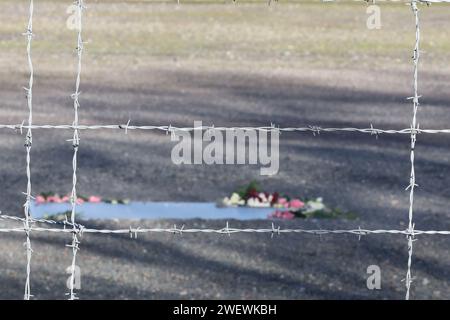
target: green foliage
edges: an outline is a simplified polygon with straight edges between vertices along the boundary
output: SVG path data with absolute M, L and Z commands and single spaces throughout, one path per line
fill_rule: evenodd
M 354 220 L 358 217 L 356 213 L 350 212 L 346 212 L 339 209 L 331 209 L 327 208 L 325 209 L 307 213 L 305 212 L 299 211 L 295 213 L 296 217 L 300 218 L 311 219 L 311 218 L 318 219 L 343 219 Z
M 258 192 L 258 194 L 261 190 L 259 185 L 257 181 L 253 180 L 247 185 L 239 188 L 238 189 L 236 192 L 242 199 L 247 199 L 249 194 L 256 192 Z
M 61 213 L 51 214 L 44 214 L 44 219 L 52 220 L 54 221 L 58 221 L 62 222 L 66 220 L 66 218 L 70 220 L 71 214 L 72 212 L 69 210 L 66 211 Z M 75 211 L 75 215 L 76 219 L 82 219 L 82 213 L 76 212 Z

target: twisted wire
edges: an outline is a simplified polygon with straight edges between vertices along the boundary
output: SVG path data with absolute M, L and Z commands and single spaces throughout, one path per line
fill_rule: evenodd
M 78 60 L 77 61 L 77 70 L 75 86 L 75 92 L 72 94 L 74 111 L 74 119 L 73 123 L 74 129 L 72 142 L 73 150 L 73 154 L 72 165 L 73 169 L 72 184 L 72 190 L 70 199 L 71 205 L 71 216 L 70 220 L 72 225 L 72 243 L 66 246 L 72 248 L 72 259 L 70 271 L 71 271 L 69 293 L 67 293 L 69 300 L 74 300 L 78 298 L 74 290 L 75 288 L 75 281 L 76 259 L 77 253 L 79 249 L 79 244 L 78 235 L 80 231 L 75 224 L 77 192 L 77 160 L 79 144 L 80 143 L 79 132 L 77 128 L 78 124 L 78 110 L 80 106 L 79 100 L 82 64 L 83 43 L 82 36 L 82 13 L 85 7 L 84 6 L 83 0 L 76 0 L 77 14 L 77 48 L 76 48 Z
M 131 125 L 129 120 L 126 124 L 105 124 L 83 125 L 53 124 L 27 125 L 23 123 L 19 124 L 0 124 L 0 129 L 10 129 L 23 133 L 23 129 L 46 129 L 69 130 L 74 130 L 78 131 L 85 130 L 122 130 L 127 133 L 130 130 L 155 131 L 170 133 L 178 131 L 184 131 L 189 132 L 201 130 L 231 131 L 244 130 L 242 131 L 287 132 L 310 133 L 314 134 L 340 132 L 369 134 L 374 135 L 389 134 L 403 134 L 410 135 L 411 133 L 420 134 L 450 134 L 450 129 L 423 129 L 418 126 L 414 127 L 399 129 L 386 129 L 376 128 L 372 125 L 366 128 L 346 127 L 323 127 L 315 125 L 311 125 L 302 127 L 278 127 L 274 124 L 267 126 L 236 126 L 230 127 L 210 125 L 204 126 L 179 127 L 170 125 Z
M 24 295 L 24 300 L 30 300 L 31 296 L 30 281 L 31 266 L 32 252 L 33 252 L 30 239 L 31 225 L 31 219 L 30 206 L 32 197 L 31 190 L 31 155 L 30 157 L 32 142 L 32 121 L 33 117 L 32 110 L 32 96 L 33 90 L 34 72 L 32 60 L 32 50 L 33 28 L 34 1 L 30 0 L 29 5 L 29 16 L 27 28 L 24 34 L 27 40 L 27 44 L 26 48 L 29 73 L 28 87 L 24 88 L 26 94 L 28 110 L 29 110 L 28 117 L 28 126 L 24 145 L 26 149 L 26 169 L 27 185 L 25 194 L 26 198 L 24 205 L 23 204 L 25 218 L 23 222 L 24 224 L 24 231 L 26 235 L 26 240 L 25 244 L 26 248 L 26 257 L 27 261 L 26 268 L 26 277 Z
M 169 228 L 157 228 L 133 227 L 131 226 L 127 229 L 104 229 L 88 228 L 80 224 L 75 225 L 79 234 L 82 235 L 87 233 L 96 234 L 128 234 L 133 238 L 137 238 L 137 234 L 156 233 L 169 233 L 182 235 L 183 234 L 197 233 L 210 234 L 225 234 L 229 235 L 237 233 L 268 233 L 273 235 L 291 233 L 317 235 L 336 234 L 334 235 L 345 234 L 361 236 L 370 235 L 385 234 L 409 236 L 428 235 L 442 235 L 446 236 L 450 235 L 450 230 L 412 230 L 409 228 L 403 230 L 391 229 L 364 229 L 360 227 L 353 229 L 319 229 L 283 228 L 277 226 L 272 222 L 270 228 L 232 228 L 227 221 L 225 228 L 187 228 L 183 225 L 178 228 L 176 224 Z M 52 220 L 36 219 L 34 222 L 55 225 L 62 225 L 63 228 L 32 227 L 32 231 L 39 232 L 66 233 L 73 233 L 72 228 L 66 228 L 66 223 Z M 17 227 L 15 228 L 0 228 L 0 232 L 23 232 L 23 228 Z M 5 215 L 0 215 L 0 219 L 19 221 L 20 222 L 21 218 Z
M 412 280 L 411 269 L 413 252 L 414 230 L 413 216 L 414 204 L 414 191 L 417 186 L 416 182 L 415 167 L 415 148 L 417 137 L 415 132 L 411 130 L 411 142 L 410 161 L 411 165 L 410 182 L 408 187 L 410 191 L 409 201 L 408 222 L 408 229 L 410 233 L 407 235 L 408 243 L 408 256 L 407 271 L 405 280 L 406 288 L 405 300 L 409 300 Z M 413 79 L 413 84 L 414 96 L 411 98 L 413 102 L 413 112 L 411 128 L 416 128 L 417 124 L 417 113 L 419 104 L 418 83 L 418 67 L 420 56 L 420 31 L 419 10 L 417 6 L 417 0 L 412 0 L 411 5 L 415 20 L 415 42 L 413 54 L 413 62 L 414 66 Z

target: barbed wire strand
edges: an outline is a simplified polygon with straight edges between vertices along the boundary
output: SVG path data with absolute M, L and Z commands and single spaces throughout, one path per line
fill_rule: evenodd
M 376 0 L 354 0 L 352 1 L 358 2 L 362 2 L 376 4 L 374 3 L 380 4 L 384 2 L 386 3 L 391 2 L 396 3 L 401 1 L 406 3 L 410 3 L 410 0 L 397 0 L 385 1 L 387 0 L 376 2 Z M 435 3 L 449 3 L 450 1 L 450 0 L 417 0 L 417 2 L 428 4 Z M 332 2 L 340 2 L 337 0 L 317 0 L 317 2 L 325 2 L 323 3 Z M 266 4 L 270 6 L 272 4 L 272 0 L 268 0 Z M 177 0 L 177 5 L 180 5 L 180 0 Z M 233 3 L 238 3 L 238 1 L 237 0 L 233 0 Z M 274 2 L 278 2 L 278 0 L 274 0 Z
M 409 234 L 407 235 L 408 243 L 408 258 L 407 271 L 405 280 L 406 288 L 405 300 L 409 300 L 412 280 L 411 270 L 413 251 L 414 231 L 413 215 L 414 205 L 414 191 L 417 186 L 416 182 L 415 167 L 415 148 L 417 137 L 415 132 L 411 130 L 411 143 L 410 160 L 411 164 L 410 183 L 407 189 L 410 189 L 409 205 L 408 220 L 409 220 L 408 225 Z M 419 104 L 418 83 L 418 67 L 420 56 L 420 31 L 419 10 L 417 6 L 417 0 L 411 0 L 411 8 L 413 12 L 415 20 L 415 42 L 412 60 L 414 65 L 413 80 L 413 84 L 414 96 L 411 98 L 413 102 L 413 113 L 411 126 L 412 130 L 418 126 L 417 119 L 417 113 Z
M 382 129 L 371 126 L 367 128 L 345 127 L 324 127 L 313 125 L 302 127 L 278 127 L 274 124 L 267 126 L 254 127 L 250 126 L 233 127 L 217 126 L 213 125 L 205 126 L 179 127 L 168 125 L 132 125 L 129 122 L 122 124 L 89 125 L 45 124 L 38 125 L 34 124 L 30 126 L 23 123 L 19 124 L 0 124 L 0 129 L 11 129 L 23 133 L 23 129 L 40 129 L 79 130 L 123 130 L 126 132 L 129 130 L 159 131 L 169 133 L 180 131 L 186 131 L 188 132 L 201 130 L 205 131 L 209 130 L 224 131 L 236 131 L 240 130 L 247 131 L 260 131 L 271 132 L 275 131 L 282 132 L 304 132 L 316 134 L 338 132 L 360 133 L 376 135 L 387 134 L 405 134 L 409 135 L 413 132 L 417 134 L 450 134 L 450 129 L 424 129 L 420 128 L 388 129 Z
M 66 215 L 66 219 L 61 221 L 57 220 L 53 220 L 41 218 L 34 218 L 30 216 L 29 221 L 31 223 L 38 223 L 56 225 L 60 225 L 65 227 L 68 226 L 72 227 L 74 225 L 67 219 Z M 7 215 L 0 214 L 0 220 L 9 220 L 23 223 L 27 220 L 25 219 L 20 217 Z M 81 227 L 81 225 L 77 223 L 76 222 L 76 226 Z
M 26 167 L 27 187 L 25 195 L 26 199 L 24 205 L 23 204 L 25 217 L 24 222 L 24 231 L 26 235 L 26 243 L 25 241 L 27 262 L 26 269 L 26 278 L 25 285 L 24 300 L 28 300 L 32 297 L 31 293 L 30 284 L 32 249 L 30 237 L 31 228 L 30 223 L 31 217 L 30 208 L 32 196 L 31 193 L 31 171 L 30 167 L 31 163 L 31 155 L 30 157 L 32 142 L 32 121 L 33 117 L 32 110 L 32 96 L 33 90 L 34 72 L 32 60 L 32 50 L 33 28 L 34 0 L 30 0 L 29 5 L 29 17 L 26 32 L 22 35 L 25 35 L 27 39 L 26 49 L 29 72 L 29 76 L 28 87 L 24 88 L 26 94 L 27 104 L 29 112 L 28 119 L 28 127 L 25 139 L 26 157 Z
M 233 228 L 228 228 L 229 230 L 233 230 L 236 232 L 250 232 L 248 233 L 268 232 L 268 230 L 278 230 L 282 233 L 296 232 L 325 234 L 328 233 L 347 233 L 364 235 L 365 234 L 381 234 L 385 233 L 390 234 L 401 234 L 406 235 L 410 234 L 419 235 L 450 235 L 450 231 L 444 230 L 409 230 L 409 227 L 405 230 L 387 229 L 378 229 L 374 230 L 357 228 L 359 229 L 337 230 L 332 230 L 322 229 L 318 230 L 298 229 L 280 229 L 280 227 L 274 228 L 274 223 L 272 223 L 272 229 L 262 228 L 263 229 L 248 228 L 243 229 Z M 131 232 L 143 233 L 154 232 L 195 233 L 197 232 L 214 233 L 214 229 L 218 234 L 220 230 L 224 230 L 224 228 L 220 229 L 199 228 L 193 229 L 177 228 L 176 225 L 172 228 L 146 228 L 140 227 L 125 229 L 98 229 L 88 228 L 82 224 L 76 223 L 77 229 L 84 231 L 81 233 L 92 233 L 117 234 Z M 71 233 L 72 229 L 66 229 L 67 226 L 74 226 L 68 219 L 62 221 L 47 219 L 38 219 L 34 218 L 29 220 L 37 225 L 37 223 L 61 226 L 64 228 L 63 229 L 53 228 L 38 228 L 39 231 L 64 232 Z M 25 219 L 20 217 L 0 214 L 0 220 L 9 220 L 21 223 L 25 221 Z M 12 228 L 15 230 L 21 230 L 21 228 Z
M 80 106 L 79 100 L 82 64 L 83 43 L 82 36 L 82 14 L 84 9 L 85 9 L 83 0 L 76 0 L 77 16 L 77 46 L 76 50 L 77 54 L 77 70 L 75 88 L 75 93 L 72 94 L 74 110 L 74 118 L 73 125 L 75 128 L 74 130 L 72 143 L 73 147 L 73 158 L 72 162 L 73 172 L 73 182 L 70 200 L 71 204 L 71 216 L 70 220 L 72 225 L 72 243 L 67 246 L 72 248 L 72 261 L 70 271 L 71 271 L 70 280 L 70 292 L 66 294 L 69 296 L 69 300 L 79 299 L 74 291 L 75 287 L 76 256 L 79 249 L 79 244 L 78 235 L 80 231 L 75 222 L 77 193 L 77 159 L 79 144 L 80 143 L 79 132 L 77 128 L 78 124 L 78 110 Z
M 346 234 L 362 236 L 374 234 L 409 235 L 417 236 L 420 235 L 450 235 L 450 230 L 416 230 L 408 228 L 403 230 L 391 229 L 363 229 L 359 227 L 356 229 L 322 229 L 282 228 L 277 226 L 272 222 L 270 228 L 231 228 L 227 221 L 225 228 L 187 228 L 183 225 L 180 227 L 174 226 L 170 228 L 155 228 L 133 227 L 131 226 L 127 229 L 104 229 L 88 228 L 80 224 L 76 224 L 77 233 L 81 235 L 88 233 L 95 234 L 128 234 L 133 238 L 137 238 L 137 234 L 154 233 L 171 233 L 175 234 L 194 233 L 227 234 L 242 233 L 269 233 L 273 235 L 277 234 L 294 233 L 299 233 L 315 235 L 336 234 Z M 46 223 L 54 225 L 62 225 L 64 228 L 54 228 L 32 227 L 32 230 L 38 232 L 65 233 L 73 233 L 73 230 L 65 227 L 67 224 L 71 225 L 71 222 L 65 221 L 59 221 L 40 219 L 36 219 L 32 221 L 38 223 Z M 0 232 L 8 233 L 9 232 L 23 232 L 24 227 L 17 227 L 15 228 L 0 228 Z M 0 219 L 22 222 L 22 218 L 5 215 L 0 215 Z

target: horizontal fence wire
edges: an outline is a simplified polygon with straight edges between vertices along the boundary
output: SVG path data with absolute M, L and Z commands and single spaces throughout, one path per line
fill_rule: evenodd
M 132 125 L 128 122 L 123 124 L 87 125 L 72 125 L 62 124 L 58 125 L 46 124 L 38 125 L 10 124 L 0 124 L 0 129 L 11 129 L 22 133 L 26 129 L 48 129 L 71 130 L 124 130 L 126 134 L 129 130 L 158 131 L 169 133 L 180 131 L 190 132 L 195 131 L 236 131 L 240 130 L 244 131 L 285 132 L 303 132 L 316 134 L 334 132 L 345 132 L 362 133 L 375 135 L 388 134 L 405 134 L 410 135 L 411 133 L 420 134 L 446 134 L 450 133 L 450 129 L 421 129 L 418 125 L 415 127 L 400 129 L 381 129 L 371 126 L 366 128 L 348 127 L 323 127 L 314 125 L 302 127 L 278 127 L 273 124 L 269 126 L 236 126 L 230 127 L 209 125 L 211 126 L 202 126 L 180 127 L 169 125 Z
M 356 229 L 338 229 L 334 230 L 328 229 L 320 229 L 282 228 L 272 223 L 270 228 L 232 228 L 227 221 L 225 228 L 187 228 L 183 225 L 180 227 L 175 226 L 168 228 L 156 228 L 134 227 L 131 226 L 127 229 L 104 229 L 88 228 L 78 223 L 74 224 L 69 221 L 58 221 L 42 219 L 32 219 L 32 223 L 44 223 L 56 225 L 61 225 L 63 228 L 32 227 L 31 231 L 42 232 L 65 233 L 74 233 L 81 234 L 85 233 L 102 234 L 128 234 L 135 237 L 139 234 L 146 233 L 171 233 L 175 234 L 192 233 L 230 234 L 238 233 L 267 233 L 274 234 L 299 233 L 315 235 L 338 234 L 348 234 L 361 236 L 373 234 L 386 234 L 410 236 L 427 235 L 450 235 L 450 230 L 417 230 L 410 228 L 404 230 L 390 229 L 366 229 L 359 227 Z M 14 228 L 0 228 L 0 232 L 23 232 L 25 227 L 16 227 Z M 24 222 L 24 219 L 18 217 L 5 215 L 0 215 L 0 219 Z M 67 226 L 71 228 L 65 228 Z

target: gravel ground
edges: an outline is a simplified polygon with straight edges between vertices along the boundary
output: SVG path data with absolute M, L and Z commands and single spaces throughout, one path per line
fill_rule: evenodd
M 204 124 L 256 126 L 275 123 L 281 126 L 368 127 L 370 123 L 379 128 L 406 128 L 410 126 L 412 107 L 404 98 L 411 95 L 411 66 L 409 60 L 414 30 L 404 23 L 380 32 L 377 37 L 402 43 L 381 57 L 379 52 L 346 51 L 350 46 L 358 48 L 351 28 L 359 21 L 350 18 L 356 9 L 351 5 L 347 10 L 333 14 L 334 22 L 343 19 L 340 41 L 331 44 L 323 19 L 310 27 L 318 33 L 317 41 L 336 48 L 340 54 L 320 52 L 300 57 L 271 57 L 272 45 L 255 56 L 248 54 L 250 48 L 232 47 L 234 54 L 186 57 L 182 47 L 177 55 L 133 51 L 134 36 L 140 29 L 129 27 L 131 47 L 102 54 L 95 43 L 87 50 L 79 121 L 84 124 L 112 123 L 153 124 L 192 125 L 194 120 L 202 120 Z M 360 239 L 350 236 L 327 236 L 285 235 L 271 239 L 266 235 L 213 236 L 209 235 L 148 235 L 132 240 L 125 236 L 105 236 L 83 235 L 78 261 L 82 274 L 81 298 L 194 299 L 211 298 L 278 299 L 403 299 L 407 256 L 406 238 L 399 236 L 369 236 Z M 355 134 L 282 134 L 280 144 L 280 173 L 272 177 L 261 177 L 256 166 L 176 166 L 170 161 L 171 137 L 158 133 L 97 131 L 82 132 L 79 156 L 79 191 L 83 194 L 157 201 L 213 201 L 255 178 L 267 189 L 310 197 L 322 196 L 330 206 L 357 213 L 358 220 L 301 220 L 280 223 L 287 227 L 318 228 L 406 228 L 409 194 L 404 190 L 409 181 L 409 136 L 375 136 Z M 450 140 L 445 135 L 419 135 L 417 145 L 416 170 L 419 186 L 415 206 L 416 229 L 450 229 L 448 206 L 449 202 Z M 449 40 L 436 35 L 436 30 L 448 29 L 448 13 L 435 10 L 436 18 L 424 14 L 426 52 L 420 80 L 423 102 L 419 114 L 420 128 L 448 128 L 450 121 L 450 72 L 447 55 L 435 55 L 448 47 Z M 73 116 L 69 96 L 73 89 L 73 56 L 57 46 L 46 56 L 47 47 L 38 45 L 36 52 L 36 81 L 34 95 L 34 123 L 71 123 Z M 32 180 L 34 193 L 52 191 L 64 194 L 71 189 L 71 131 L 34 130 L 32 153 Z M 8 43 L 8 35 L 22 33 L 22 25 L 6 24 L 0 32 L 0 48 L 4 48 L 0 56 L 0 123 L 20 123 L 28 116 L 21 89 L 27 79 L 22 41 L 16 46 Z M 448 237 L 424 236 L 415 241 L 413 265 L 414 285 L 411 297 L 419 299 L 450 298 Z M 32 291 L 38 299 L 64 299 L 65 268 L 69 265 L 71 252 L 65 245 L 70 240 L 66 237 L 33 233 Z M 0 200 L 2 212 L 21 216 L 25 182 L 23 136 L 11 131 L 0 131 Z M 20 234 L 2 234 L 0 244 L 0 298 L 22 298 L 25 273 L 24 237 Z M 168 226 L 184 224 L 188 227 L 224 227 L 225 221 L 200 221 L 84 221 L 88 227 Z M 247 36 L 248 46 L 287 41 L 272 33 L 252 37 L 254 31 L 264 23 L 248 21 L 249 26 L 235 37 Z M 193 7 L 205 14 L 221 6 L 187 6 L 186 36 L 207 31 L 194 23 Z M 366 267 L 372 264 L 380 265 L 382 272 L 382 289 L 373 291 L 366 289 Z M 134 4 L 130 10 L 155 10 L 160 20 L 148 22 L 153 32 L 164 29 L 164 14 L 172 10 L 169 6 L 148 6 Z M 269 221 L 229 221 L 232 227 L 268 227 Z M 201 46 L 207 52 L 213 52 L 224 30 L 213 30 L 214 39 Z M 51 1 L 37 9 L 48 21 L 58 6 Z M 96 39 L 107 28 L 100 23 L 87 29 L 88 38 Z M 387 25 L 409 16 L 406 8 L 406 14 L 386 11 Z M 3 14 L 18 23 L 21 17 L 7 14 L 14 6 L 11 1 L 2 1 Z M 294 20 L 291 8 L 280 5 L 276 13 Z M 251 17 L 257 16 L 255 7 L 248 5 L 242 10 Z M 104 7 L 93 3 L 91 20 Z M 300 15 L 321 14 L 315 5 Z M 46 43 L 61 43 L 46 34 L 40 38 Z M 290 41 L 300 42 L 302 34 L 290 34 Z M 373 36 L 363 29 L 360 41 Z M 403 27 L 412 35 L 403 42 Z M 23 3 L 18 13 L 26 13 Z M 9 224 L 0 220 L 0 227 Z

